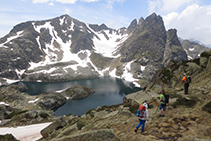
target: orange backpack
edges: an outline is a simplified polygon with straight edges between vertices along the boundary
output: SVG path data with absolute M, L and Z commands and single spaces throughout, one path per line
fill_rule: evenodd
M 140 105 L 138 109 L 139 111 L 140 109 L 139 117 L 142 118 L 146 117 L 145 113 L 146 107 L 142 105 Z

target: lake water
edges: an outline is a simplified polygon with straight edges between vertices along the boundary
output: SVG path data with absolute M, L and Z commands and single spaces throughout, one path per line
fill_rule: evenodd
M 102 106 L 106 105 L 108 106 L 122 103 L 123 101 L 123 97 L 128 94 L 137 91 L 141 89 L 139 88 L 138 88 L 133 85 L 129 82 L 127 82 L 117 78 L 105 77 L 101 77 L 101 78 L 82 80 L 63 82 L 48 83 L 40 82 L 18 82 L 23 84 L 28 87 L 27 93 L 31 95 L 38 95 L 44 92 L 51 92 L 61 90 L 77 85 L 79 85 L 91 88 L 95 90 L 95 93 L 88 96 L 87 98 L 79 100 L 70 100 L 68 101 L 62 106 L 55 111 L 55 116 L 67 115 L 68 114 L 81 115 L 85 114 L 88 110 L 97 108 L 98 106 Z

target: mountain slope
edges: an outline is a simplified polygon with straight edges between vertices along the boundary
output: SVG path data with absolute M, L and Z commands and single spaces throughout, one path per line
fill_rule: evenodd
M 0 39 L 0 73 L 0 77 L 1 85 L 4 84 L 10 83 L 11 80 L 36 81 L 52 82 L 57 81 L 66 81 L 71 80 L 93 78 L 101 76 L 110 76 L 117 77 L 131 81 L 135 81 L 139 83 L 141 79 L 147 81 L 151 79 L 156 70 L 166 64 L 171 60 L 180 60 L 187 59 L 187 55 L 178 41 L 176 30 L 172 30 L 166 31 L 161 17 L 154 13 L 145 19 L 133 20 L 128 28 L 121 28 L 117 30 L 109 28 L 104 24 L 100 25 L 90 24 L 86 24 L 67 15 L 63 15 L 59 17 L 52 19 L 40 21 L 29 21 L 17 25 L 12 29 L 8 35 Z

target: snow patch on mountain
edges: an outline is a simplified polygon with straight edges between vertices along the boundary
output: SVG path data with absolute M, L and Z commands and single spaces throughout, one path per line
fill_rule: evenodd
M 128 34 L 124 34 L 122 35 L 115 31 L 105 30 L 103 30 L 99 32 L 94 31 L 87 23 L 86 25 L 87 27 L 90 31 L 96 35 L 97 36 L 94 36 L 93 40 L 95 52 L 100 54 L 104 56 L 104 57 L 115 58 L 119 57 L 120 55 L 121 54 L 115 55 L 116 51 L 121 43 L 125 41 L 129 36 Z
M 120 36 L 122 35 L 117 35 L 115 32 L 109 33 L 109 30 L 105 30 L 103 31 L 108 37 L 107 39 L 106 37 L 102 32 L 98 33 L 96 33 L 97 35 L 97 37 L 94 37 L 93 41 L 94 43 L 94 48 L 96 53 L 100 53 L 102 55 L 106 57 L 115 58 L 119 57 L 121 55 L 114 56 L 114 54 L 116 50 L 118 47 L 118 46 L 121 42 L 118 41 L 119 38 L 119 40 L 123 38 L 125 38 L 123 37 L 128 35 Z M 100 39 L 96 38 L 99 37 Z
M 22 35 L 23 31 L 20 31 L 16 33 L 16 35 L 12 36 L 7 38 L 7 41 L 1 44 L 0 43 L 0 47 L 8 48 L 8 47 L 4 45 L 10 42 L 14 39 L 21 37 L 23 34 Z
M 116 68 L 109 72 L 109 75 L 113 77 L 119 78 L 125 80 L 129 82 L 132 82 L 136 87 L 140 87 L 141 86 L 137 83 L 135 82 L 139 80 L 134 78 L 132 73 L 131 72 L 131 64 L 135 61 L 131 61 L 131 62 L 126 63 L 124 68 L 123 71 L 124 69 L 123 74 L 121 77 L 116 75 L 117 68 L 116 70 Z

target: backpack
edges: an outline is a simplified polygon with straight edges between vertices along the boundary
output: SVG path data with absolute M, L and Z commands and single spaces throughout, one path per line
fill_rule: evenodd
M 191 83 L 191 78 L 192 77 L 188 76 L 186 78 L 186 83 Z
M 165 104 L 169 103 L 169 95 L 168 94 L 164 94 L 164 102 Z
M 146 107 L 142 105 L 140 105 L 138 109 L 138 111 L 136 115 L 137 116 L 141 118 L 147 117 L 146 116 L 146 111 L 145 113 Z

